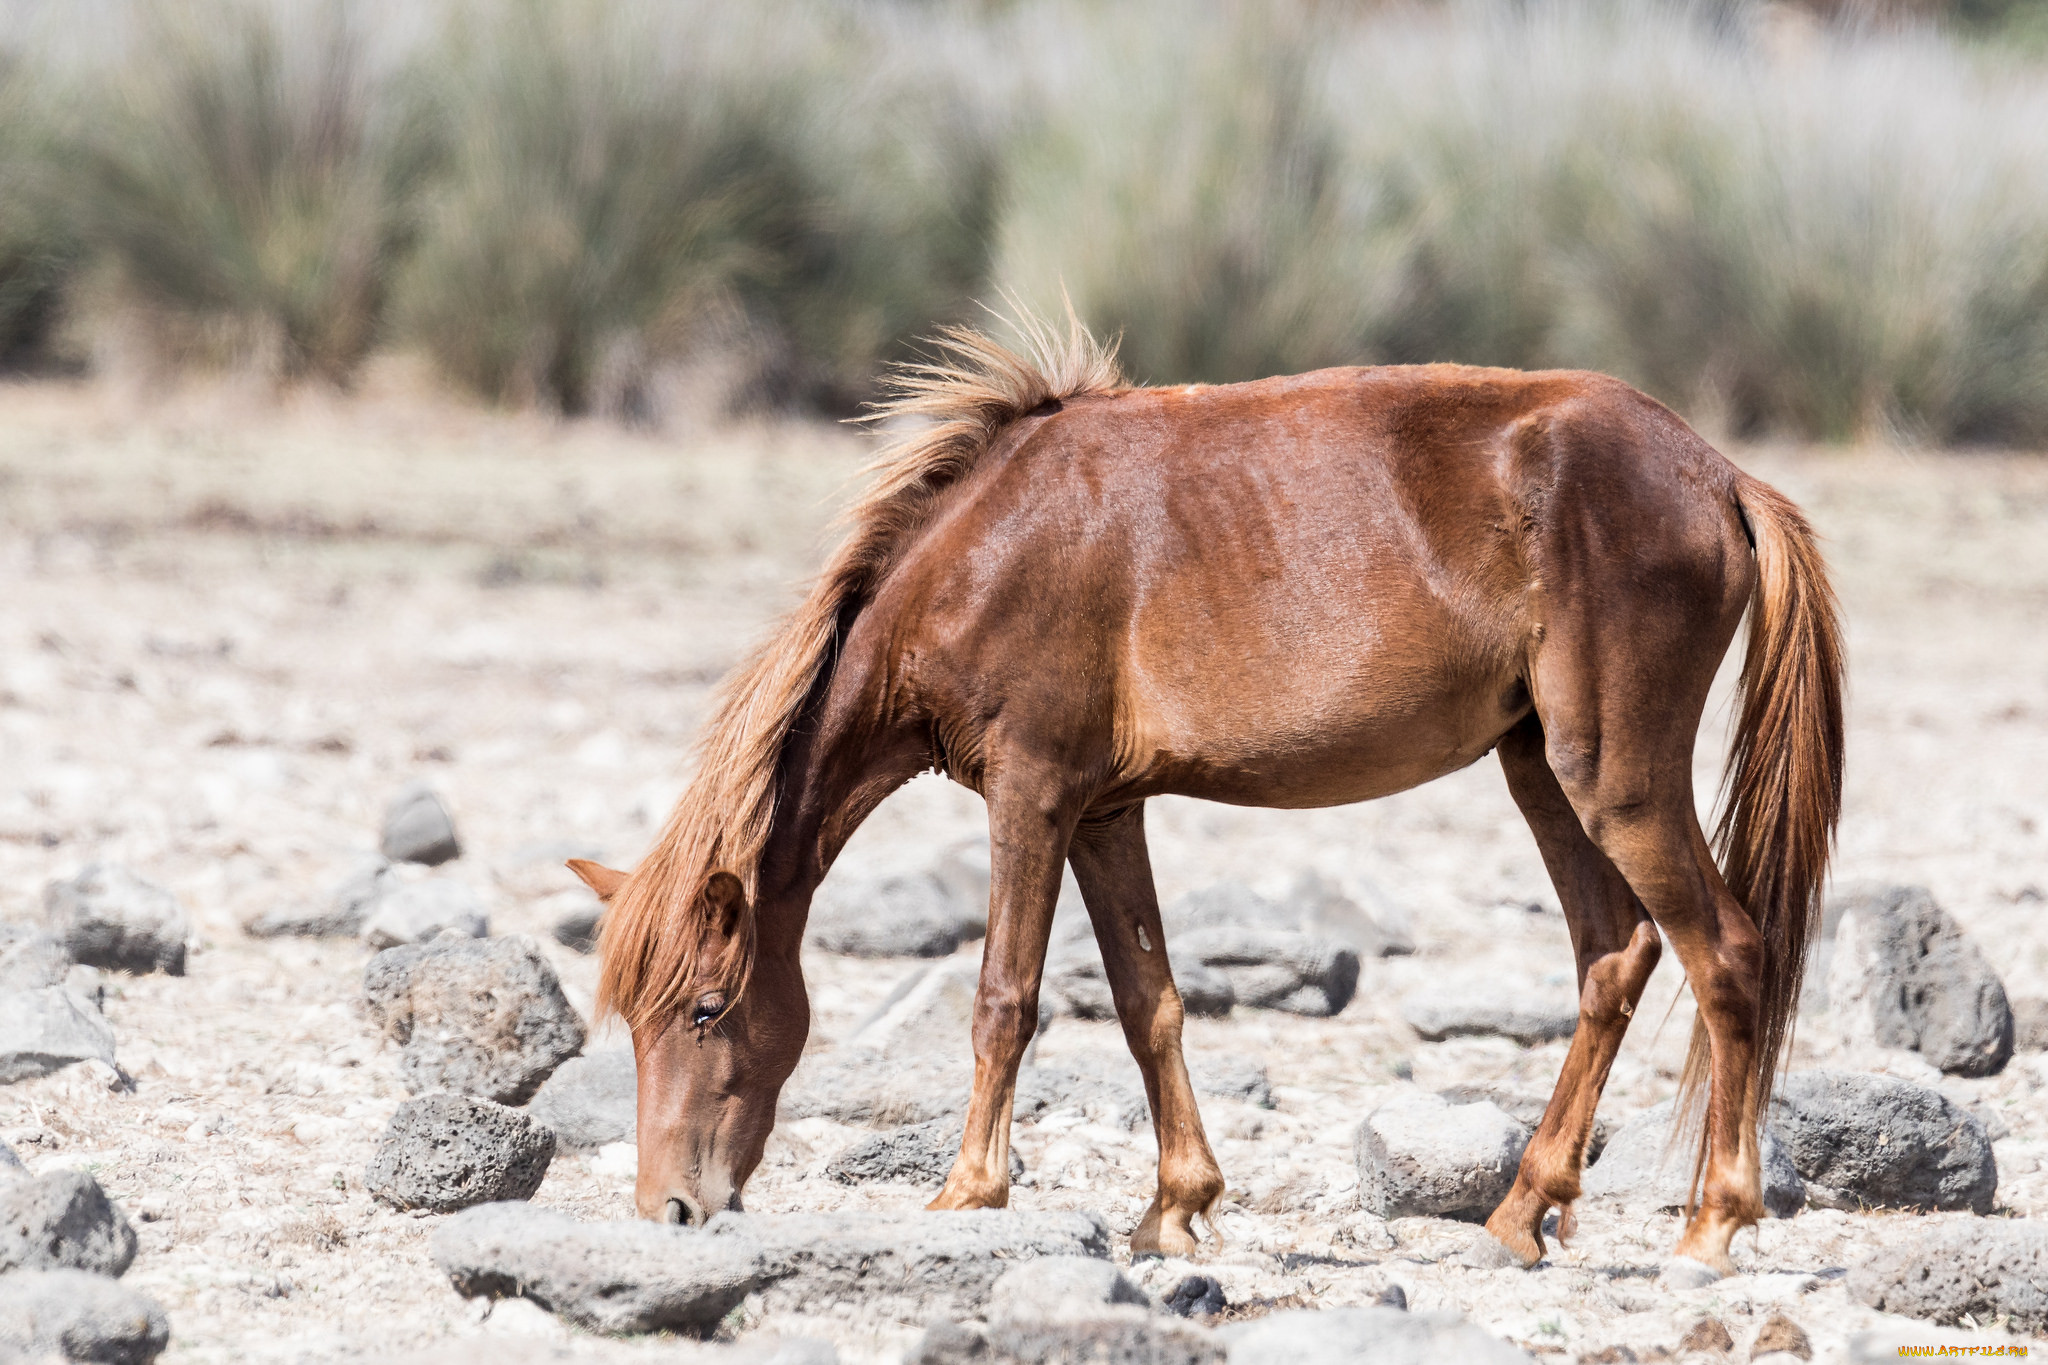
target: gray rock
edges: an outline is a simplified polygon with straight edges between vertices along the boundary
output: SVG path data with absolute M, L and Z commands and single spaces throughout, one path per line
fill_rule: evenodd
M 1247 1056 L 1198 1056 L 1190 1061 L 1190 1077 L 1196 1089 L 1202 1093 L 1240 1100 L 1260 1108 L 1273 1109 L 1274 1101 L 1266 1068 Z
M 1531 1356 L 1455 1315 L 1410 1313 L 1389 1306 L 1324 1310 L 1296 1309 L 1221 1328 L 1218 1334 L 1227 1345 L 1229 1365 L 1437 1365 L 1454 1360 L 1462 1365 L 1531 1365 Z
M 397 1209 L 423 1209 L 442 1214 L 484 1203 L 530 1199 L 542 1184 L 556 1148 L 556 1134 L 521 1111 L 464 1095 L 432 1094 L 402 1103 L 383 1133 L 365 1174 L 365 1189 L 380 1202 Z
M 594 895 L 567 893 L 574 897 L 574 903 L 558 913 L 549 931 L 556 942 L 580 954 L 589 954 L 595 951 L 603 921 L 604 906 Z
M 380 950 L 406 944 L 423 943 L 443 936 L 483 938 L 490 934 L 489 914 L 477 894 L 467 883 L 451 877 L 438 877 L 396 889 L 374 902 L 362 924 L 360 936 L 371 948 Z
M 817 1312 L 857 1302 L 863 1313 L 907 1323 L 977 1315 L 987 1303 L 995 1281 L 1019 1260 L 1048 1255 L 1108 1256 L 1109 1232 L 1095 1215 L 985 1210 L 967 1213 L 718 1215 L 701 1230 L 637 1221 L 586 1225 L 559 1213 L 522 1204 L 494 1204 L 466 1211 L 447 1221 L 432 1240 L 434 1258 L 465 1297 L 520 1295 L 597 1332 L 710 1331 L 746 1294 L 758 1292 L 764 1312 Z
M 1606 1200 L 1645 1210 L 1681 1208 L 1687 1203 L 1694 1155 L 1691 1149 L 1673 1150 L 1668 1146 L 1674 1103 L 1666 1101 L 1627 1120 L 1612 1137 L 1597 1161 L 1586 1170 L 1581 1189 L 1587 1198 Z M 1790 1218 L 1804 1206 L 1807 1192 L 1783 1139 L 1767 1123 L 1759 1138 L 1764 1208 L 1773 1217 Z
M 1221 1313 L 1228 1305 L 1224 1290 L 1219 1280 L 1211 1276 L 1196 1274 L 1183 1277 L 1174 1287 L 1160 1305 L 1163 1311 L 1174 1316 L 1190 1318 L 1212 1318 Z
M 1888 1207 L 1990 1211 L 1996 1198 L 1997 1168 L 1982 1122 L 1935 1090 L 1890 1076 L 1810 1070 L 1790 1075 L 1777 1087 L 1769 1122 L 1782 1139 L 1814 1205 L 1839 1208 Z
M 1227 977 L 1239 1004 L 1317 1017 L 1339 1013 L 1355 994 L 1360 960 L 1356 951 L 1329 939 L 1291 930 L 1222 927 L 1195 930 L 1181 934 L 1174 944 L 1180 957 L 1200 962 Z
M 1225 1347 L 1214 1334 L 1174 1318 L 1152 1318 L 1136 1308 L 1123 1307 L 1078 1321 L 1005 1320 L 984 1326 L 970 1323 L 934 1323 L 903 1357 L 905 1365 L 1064 1365 L 1068 1362 L 1100 1362 L 1104 1365 L 1226 1365 Z
M 149 1365 L 166 1347 L 170 1336 L 167 1316 L 158 1304 L 108 1278 L 77 1270 L 24 1270 L 0 1276 L 0 1359 L 87 1361 L 110 1365 Z
M 1407 996 L 1401 1007 L 1402 1018 L 1425 1040 L 1434 1042 L 1462 1036 L 1500 1036 L 1528 1045 L 1569 1038 L 1576 1030 L 1579 1009 L 1571 999 L 1529 1000 L 1509 991 L 1453 987 L 1449 989 L 1434 988 Z
M 74 965 L 63 943 L 51 934 L 26 925 L 0 923 L 0 990 L 27 990 L 64 984 Z
M 115 1277 L 125 1273 L 137 1251 L 136 1233 L 91 1175 L 75 1171 L 54 1171 L 39 1177 L 12 1179 L 0 1184 L 0 1271 L 74 1269 Z
M 401 790 L 388 807 L 382 831 L 381 850 L 384 856 L 394 862 L 411 862 L 436 865 L 461 857 L 461 849 L 452 818 L 439 797 L 428 784 L 414 783 Z
M 1090 1020 L 1115 1020 L 1116 1016 L 1112 994 L 1098 948 L 1091 936 L 1068 941 L 1048 960 L 1042 990 L 1054 1013 Z M 1236 994 L 1228 976 L 1185 954 L 1171 966 L 1186 1015 L 1198 1017 L 1227 1017 L 1236 1002 Z
M 1418 1092 L 1396 1098 L 1372 1112 L 1360 1126 L 1355 1143 L 1362 1208 L 1382 1218 L 1424 1215 L 1484 1221 L 1510 1189 L 1530 1131 L 1489 1102 L 1455 1106 L 1434 1093 Z
M 828 1163 L 823 1173 L 839 1184 L 850 1185 L 878 1182 L 900 1182 L 935 1188 L 942 1186 L 951 1170 L 965 1133 L 958 1119 L 939 1119 L 872 1135 L 853 1144 Z M 1013 1147 L 1010 1152 L 1011 1180 L 1019 1179 L 1026 1170 L 1021 1156 Z
M 590 1150 L 610 1143 L 635 1141 L 637 1120 L 637 1077 L 635 1059 L 630 1049 L 612 1049 L 569 1058 L 546 1079 L 527 1108 L 533 1118 L 554 1132 L 560 1147 Z
M 18 1156 L 6 1142 L 0 1140 L 0 1180 L 22 1177 L 26 1175 L 26 1168 Z
M 120 864 L 92 863 L 71 880 L 54 880 L 44 887 L 44 906 L 47 923 L 73 961 L 105 969 L 144 973 L 161 971 L 171 975 L 184 975 L 190 925 L 182 908 L 173 894 L 142 879 Z
M 1013 1114 L 1021 1121 L 1037 1121 L 1057 1112 L 1078 1113 L 1095 1122 L 1132 1131 L 1145 1127 L 1150 1121 L 1149 1104 L 1139 1082 L 1134 1062 L 1121 1055 L 1083 1054 L 1066 1059 L 1071 1066 L 1034 1066 L 1020 1069 Z
M 243 928 L 253 937 L 356 937 L 378 901 L 402 889 L 403 884 L 388 860 L 374 855 L 359 862 L 339 883 L 325 905 L 309 907 L 299 906 L 274 909 L 248 922 Z
M 1339 944 L 1363 958 L 1413 953 L 1414 944 L 1405 931 L 1364 911 L 1335 884 L 1312 871 L 1304 871 L 1279 900 L 1269 899 L 1236 882 L 1220 882 L 1182 897 L 1167 908 L 1164 918 L 1171 937 L 1195 929 L 1286 930 Z
M 815 896 L 806 932 L 806 942 L 829 952 L 862 957 L 942 957 L 951 954 L 965 940 L 984 936 L 987 907 L 967 908 L 938 876 L 927 872 L 868 878 L 828 878 Z
M 2048 1227 L 2028 1220 L 1990 1219 L 1939 1222 L 1914 1232 L 1894 1222 L 1872 1259 L 1850 1271 L 1846 1285 L 1852 1298 L 1885 1312 L 1955 1324 L 1966 1314 L 1983 1325 L 2006 1315 L 2013 1330 L 2035 1334 L 2048 1333 Z
M 75 1063 L 93 1060 L 115 1065 L 115 1037 L 111 1027 L 93 1004 L 60 985 L 21 989 L 0 983 L 0 1085 L 43 1076 Z
M 521 935 L 489 940 L 449 940 L 390 948 L 374 957 L 365 969 L 365 1003 L 370 1016 L 401 1048 L 401 1075 L 413 1093 L 440 1090 L 481 1096 L 505 1104 L 524 1104 L 561 1063 L 581 1050 L 586 1036 L 584 1026 L 562 993 L 556 974 L 531 940 Z
M 1803 1070 L 1785 1077 L 1773 1102 L 1769 1126 L 1777 1129 L 1806 1187 L 1806 1198 L 1822 1207 L 1916 1207 L 1920 1209 L 1969 1209 L 1988 1215 L 1999 1191 L 1999 1171 L 1983 1121 L 1938 1091 L 1897 1078 L 1837 1070 Z
M 1128 1279 L 1114 1262 L 1089 1256 L 1048 1256 L 1025 1262 L 1002 1274 L 993 1285 L 985 1314 L 991 1322 L 1014 1320 L 1047 1322 L 1088 1320 L 1108 1308 L 1125 1305 L 1147 1312 L 1152 1305 L 1147 1295 Z
M 1453 1105 L 1487 1101 L 1494 1104 L 1534 1133 L 1548 1107 L 1550 1096 L 1516 1089 L 1499 1083 L 1451 1085 L 1438 1092 Z M 1589 1165 L 1599 1160 L 1613 1132 L 1610 1123 L 1596 1111 L 1585 1158 Z
M 2003 1068 L 2014 1050 L 2014 1020 L 2002 982 L 1975 944 L 1922 887 L 1865 888 L 1836 898 L 1837 920 L 1825 982 L 1826 1004 L 1848 1038 L 1917 1051 L 1944 1072 L 1972 1076 L 1990 1075 Z

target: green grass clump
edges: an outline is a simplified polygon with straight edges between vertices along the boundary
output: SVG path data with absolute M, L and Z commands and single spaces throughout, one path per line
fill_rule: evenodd
M 201 7 L 161 3 L 141 6 L 113 56 L 83 75 L 72 97 L 72 131 L 63 149 L 69 218 L 97 257 L 99 299 L 148 332 L 169 359 L 236 359 L 282 375 L 313 374 L 344 382 L 376 339 L 389 265 L 405 242 L 407 178 L 417 163 L 402 109 L 369 58 L 366 8 L 334 2 L 299 6 L 228 0 Z

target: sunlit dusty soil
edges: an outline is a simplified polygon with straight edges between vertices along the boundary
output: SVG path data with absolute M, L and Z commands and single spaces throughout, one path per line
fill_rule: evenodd
M 414 398 L 270 400 L 223 393 L 151 401 L 89 387 L 0 387 L 0 918 L 35 919 L 43 883 L 96 858 L 120 859 L 180 895 L 202 938 L 186 978 L 109 978 L 107 1008 L 134 1091 L 115 1094 L 77 1071 L 0 1089 L 0 1131 L 32 1165 L 91 1168 L 137 1222 L 144 1249 L 127 1279 L 170 1310 L 173 1361 L 450 1359 L 459 1338 L 500 1361 L 691 1353 L 673 1342 L 607 1342 L 568 1330 L 525 1303 L 484 1310 L 453 1295 L 425 1252 L 435 1219 L 385 1211 L 360 1184 L 377 1132 L 404 1095 L 394 1062 L 355 1007 L 366 952 L 351 942 L 253 941 L 238 926 L 265 909 L 318 902 L 375 835 L 383 804 L 403 781 L 429 779 L 456 811 L 467 854 L 455 867 L 492 901 L 495 931 L 543 934 L 571 883 L 558 862 L 580 846 L 630 865 L 673 799 L 709 687 L 815 564 L 833 503 L 865 447 L 840 429 L 783 425 L 664 438 L 473 413 Z M 1745 1276 L 1683 1295 L 1653 1283 L 1677 1220 L 1585 1209 L 1580 1238 L 1533 1272 L 1471 1270 L 1450 1262 L 1473 1229 L 1430 1219 L 1379 1225 L 1356 1214 L 1352 1135 L 1361 1116 L 1400 1086 L 1500 1080 L 1545 1090 L 1565 1054 L 1496 1040 L 1423 1044 L 1399 1019 L 1406 994 L 1473 979 L 1505 995 L 1569 984 L 1567 934 L 1530 839 L 1490 759 L 1428 788 L 1363 807 L 1283 814 L 1159 800 L 1150 827 L 1164 898 L 1227 876 L 1274 888 L 1313 867 L 1412 929 L 1416 956 L 1368 963 L 1357 1000 L 1332 1021 L 1253 1012 L 1189 1025 L 1189 1049 L 1252 1055 L 1270 1070 L 1275 1110 L 1209 1098 L 1203 1110 L 1232 1189 L 1204 1264 L 1239 1304 L 1352 1304 L 1398 1282 L 1416 1307 L 1451 1307 L 1547 1356 L 1673 1347 L 1691 1319 L 1711 1310 L 1744 1334 L 1776 1307 L 1803 1323 L 1824 1360 L 1882 1319 L 1848 1300 L 1840 1277 L 1905 1218 L 1810 1211 L 1737 1240 Z M 2018 998 L 2048 995 L 2048 462 L 1993 456 L 1769 449 L 1738 457 L 1805 503 L 1830 541 L 1852 647 L 1850 783 L 1838 877 L 1921 882 L 1982 942 Z M 1127 1232 L 1150 1191 L 1151 1135 L 1089 1122 L 1020 1126 L 1021 1208 L 1093 1208 Z M 1941 1081 L 1951 1096 L 2002 1116 L 2000 1202 L 2011 1215 L 2048 1217 L 2048 1064 L 2035 1052 L 1988 1081 Z M 818 1173 L 861 1130 L 808 1119 L 781 1129 L 747 1197 L 760 1210 L 914 1206 L 927 1196 L 904 1185 L 845 1189 Z M 1671 1094 L 1691 1015 L 1668 956 L 1611 1081 L 1602 1114 L 1614 1122 Z M 980 826 L 978 799 L 928 777 L 885 804 L 847 855 L 866 865 L 914 862 Z M 815 1050 L 830 1046 L 914 964 L 814 960 Z M 628 1215 L 629 1168 L 588 1154 L 563 1154 L 538 1199 L 592 1218 Z M 834 1336 L 849 1359 L 891 1359 L 912 1334 L 855 1318 L 744 1324 Z M 1042 1041 L 1039 1059 L 1122 1052 L 1115 1026 L 1060 1021 Z M 589 1010 L 594 964 L 545 940 L 578 1008 Z M 1702 803 L 1718 778 L 1725 708 L 1718 702 L 1698 753 Z M 1807 1030 L 1801 1064 L 1838 1060 L 1823 1029 Z M 1141 1267 L 1156 1292 L 1188 1267 Z

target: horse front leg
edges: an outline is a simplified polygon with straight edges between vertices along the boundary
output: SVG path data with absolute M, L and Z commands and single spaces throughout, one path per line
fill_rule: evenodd
M 1064 862 L 1074 825 L 1074 804 L 1056 773 L 1012 770 L 990 780 L 987 791 L 991 838 L 991 904 L 972 1025 L 975 1072 L 960 1151 L 943 1189 L 928 1207 L 937 1210 L 1005 1207 L 1008 1203 L 1010 1131 L 1016 1081 L 1023 1054 L 1036 1029 L 1041 978 Z
M 1142 804 L 1100 822 L 1083 823 L 1075 834 L 1068 854 L 1092 921 L 1116 1009 L 1131 1052 L 1141 1072 L 1153 1118 L 1159 1155 L 1157 1191 L 1131 1238 L 1132 1254 L 1190 1255 L 1198 1246 L 1192 1218 L 1208 1216 L 1226 1186 L 1206 1137 L 1182 1052 L 1183 1006 L 1171 974 L 1144 831 Z

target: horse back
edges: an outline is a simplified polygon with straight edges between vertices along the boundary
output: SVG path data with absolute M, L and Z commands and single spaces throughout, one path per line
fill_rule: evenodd
M 890 710 L 929 713 L 946 754 L 984 755 L 991 728 L 1049 751 L 1117 800 L 1171 791 L 1259 805 L 1328 805 L 1402 790 L 1477 759 L 1529 708 L 1529 651 L 1560 598 L 1625 596 L 1715 555 L 1732 509 L 1733 468 L 1665 409 L 1619 382 L 1596 375 L 1430 366 L 1335 370 L 1239 385 L 1126 390 L 1032 416 L 1005 433 L 909 548 L 868 614 L 889 662 Z

